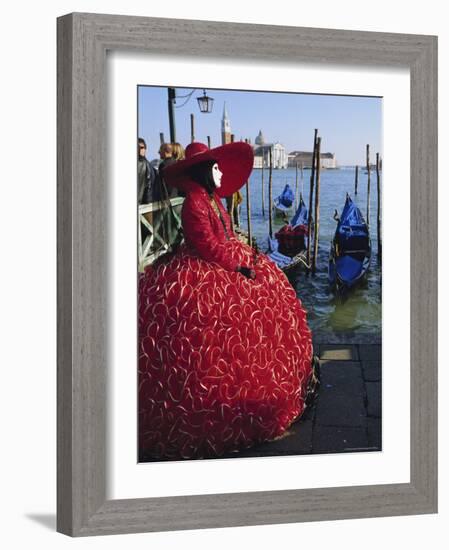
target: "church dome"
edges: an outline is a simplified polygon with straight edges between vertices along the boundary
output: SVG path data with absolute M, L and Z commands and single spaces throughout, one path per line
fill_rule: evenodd
M 263 135 L 262 130 L 260 130 L 258 135 L 255 140 L 255 144 L 258 145 L 263 145 L 265 144 L 265 140 Z

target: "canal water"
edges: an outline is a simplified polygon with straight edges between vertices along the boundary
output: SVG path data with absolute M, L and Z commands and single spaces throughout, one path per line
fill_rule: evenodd
M 365 283 L 351 292 L 343 299 L 333 295 L 328 283 L 328 262 L 330 245 L 337 224 L 333 218 L 335 208 L 341 214 L 347 191 L 359 207 L 366 220 L 367 200 L 367 175 L 364 169 L 359 168 L 358 195 L 354 196 L 355 168 L 349 167 L 335 170 L 322 170 L 321 175 L 319 245 L 316 276 L 307 275 L 303 269 L 294 269 L 288 276 L 291 282 L 308 313 L 308 318 L 316 343 L 379 343 L 381 339 L 381 269 L 377 253 L 377 179 L 375 170 L 371 172 L 370 215 L 370 232 L 372 244 L 371 266 Z M 262 214 L 262 171 L 258 169 L 253 171 L 250 177 L 250 190 L 252 231 L 262 252 L 266 250 L 269 225 L 268 218 L 268 169 L 264 171 L 265 218 Z M 273 198 L 279 195 L 287 182 L 295 191 L 296 171 L 293 167 L 285 170 L 273 170 Z M 310 170 L 304 170 L 302 182 L 300 170 L 298 174 L 298 195 L 301 190 L 307 206 L 309 200 Z M 247 230 L 246 191 L 243 186 L 244 201 L 241 207 L 241 226 Z M 279 218 L 273 218 L 273 233 L 282 227 L 283 221 Z

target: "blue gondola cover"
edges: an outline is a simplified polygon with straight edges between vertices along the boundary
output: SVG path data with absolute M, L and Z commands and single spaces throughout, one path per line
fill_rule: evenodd
M 290 188 L 289 184 L 286 184 L 281 194 L 277 199 L 278 199 L 278 204 L 287 208 L 289 208 L 293 205 L 294 199 L 295 198 L 293 190 Z
M 367 271 L 369 266 L 371 253 L 371 248 L 369 232 L 367 225 L 359 208 L 353 202 L 349 195 L 347 195 L 346 202 L 336 229 L 335 235 L 332 243 L 329 261 L 329 281 L 331 285 L 341 289 L 345 288 L 348 289 L 352 287 L 363 278 Z
M 291 221 L 291 225 L 294 227 L 298 225 L 307 225 L 308 223 L 308 212 L 305 204 L 302 198 L 302 196 L 300 202 L 300 203 L 296 212 L 293 217 Z

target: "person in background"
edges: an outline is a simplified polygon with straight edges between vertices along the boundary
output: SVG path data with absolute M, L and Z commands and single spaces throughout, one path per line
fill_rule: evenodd
M 176 161 L 182 160 L 185 159 L 185 151 L 183 147 L 180 143 L 176 142 L 172 144 L 172 158 Z
M 173 157 L 172 158 L 176 161 L 184 160 L 185 158 L 185 151 L 183 147 L 180 143 L 176 142 L 172 144 L 173 153 Z M 173 192 L 176 194 L 171 196 L 176 196 L 185 197 L 185 193 L 183 191 L 174 189 L 175 190 L 171 190 L 172 194 Z
M 164 246 L 171 245 L 177 241 L 180 235 L 180 222 L 174 213 L 173 206 L 170 200 L 178 196 L 176 188 L 171 188 L 167 187 L 164 177 L 164 171 L 170 165 L 177 161 L 173 157 L 173 145 L 170 143 L 161 143 L 159 150 L 159 155 L 161 160 L 158 167 L 158 173 L 154 187 L 153 194 L 153 202 L 157 203 L 153 211 L 153 226 L 159 242 L 164 243 Z
M 147 146 L 145 140 L 139 137 L 138 142 L 138 204 L 147 204 L 153 201 L 153 192 L 157 175 L 155 170 L 146 157 Z
M 159 149 L 159 154 L 161 161 L 158 168 L 158 176 L 156 184 L 154 189 L 153 198 L 154 201 L 167 200 L 165 199 L 169 198 L 177 197 L 176 190 L 168 190 L 163 177 L 163 172 L 166 167 L 176 161 L 173 157 L 173 147 L 171 143 L 162 143 Z
M 171 143 L 162 143 L 160 146 L 159 150 L 159 154 L 161 161 L 159 165 L 159 167 L 163 167 L 173 162 L 174 162 L 173 157 L 173 147 Z
M 225 198 L 226 202 L 227 211 L 232 220 L 233 229 L 238 232 L 240 231 L 240 211 L 241 205 L 243 201 L 243 196 L 240 190 L 238 190 L 231 196 Z

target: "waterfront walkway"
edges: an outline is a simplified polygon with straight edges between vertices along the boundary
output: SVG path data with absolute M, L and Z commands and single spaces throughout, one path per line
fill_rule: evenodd
M 298 422 L 294 423 L 282 437 L 274 441 L 262 444 L 247 450 L 228 454 L 227 457 L 251 457 L 346 452 L 377 451 L 381 450 L 381 344 L 318 344 L 313 347 L 320 360 L 321 374 L 321 386 L 316 400 L 313 405 Z
M 316 400 L 303 416 L 288 429 L 285 434 L 276 440 L 258 445 L 251 448 L 226 454 L 222 458 L 236 458 L 355 452 L 382 450 L 381 443 L 381 344 L 322 344 L 314 343 L 314 351 L 319 356 L 321 375 L 321 383 Z M 152 462 L 155 460 L 142 457 L 141 462 Z

